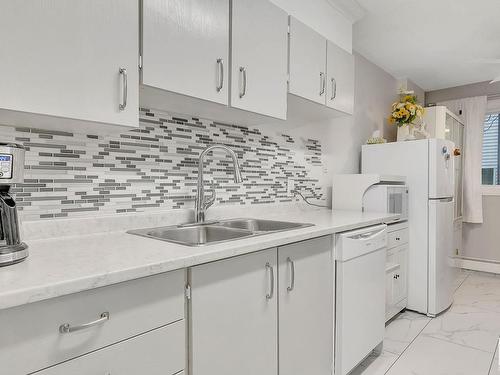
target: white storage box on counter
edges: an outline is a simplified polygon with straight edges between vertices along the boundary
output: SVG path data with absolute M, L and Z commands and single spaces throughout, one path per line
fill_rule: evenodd
M 336 305 L 335 374 L 340 375 L 346 375 L 383 341 L 385 326 L 385 269 L 386 263 L 387 225 L 377 225 L 336 235 L 335 247 L 336 255 Z

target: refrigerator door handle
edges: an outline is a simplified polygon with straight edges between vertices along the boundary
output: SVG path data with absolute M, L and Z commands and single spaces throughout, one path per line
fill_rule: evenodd
M 444 198 L 432 198 L 429 200 L 434 201 L 445 202 L 449 202 L 453 201 L 453 197 L 448 197 Z

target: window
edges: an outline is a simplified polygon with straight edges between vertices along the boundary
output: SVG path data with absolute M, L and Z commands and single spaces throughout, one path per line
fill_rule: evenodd
M 482 165 L 482 185 L 500 185 L 499 161 L 500 155 L 499 128 L 500 124 L 500 112 L 494 112 L 486 115 L 484 123 L 483 136 Z

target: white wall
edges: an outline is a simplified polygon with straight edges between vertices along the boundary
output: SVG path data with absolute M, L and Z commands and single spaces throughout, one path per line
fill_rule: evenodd
M 352 22 L 337 10 L 326 0 L 270 0 L 289 14 L 290 14 L 342 48 L 350 52 L 352 51 Z
M 473 224 L 465 223 L 463 231 L 463 256 L 473 258 L 485 259 L 486 260 L 500 261 L 500 248 L 498 244 L 500 243 L 500 233 L 499 229 L 500 217 L 500 196 L 483 196 L 483 212 L 484 224 Z
M 399 80 L 399 85 L 401 89 L 410 91 L 414 91 L 414 92 L 418 99 L 419 103 L 424 104 L 425 104 L 425 98 L 426 94 L 424 90 L 419 86 L 408 78 L 404 78 Z
M 432 91 L 426 93 L 426 103 L 429 104 L 468 97 L 471 97 L 485 95 L 500 95 L 500 82 L 492 84 L 488 82 L 480 82 L 478 83 L 444 89 Z

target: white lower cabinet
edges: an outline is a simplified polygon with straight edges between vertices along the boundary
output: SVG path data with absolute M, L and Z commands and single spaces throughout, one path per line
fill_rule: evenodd
M 191 294 L 190 311 L 191 324 L 190 329 L 190 362 L 192 375 L 276 375 L 278 370 L 278 346 L 277 337 L 278 333 L 277 310 L 278 297 L 277 282 L 277 252 L 274 248 L 268 250 L 202 265 L 191 268 L 190 275 Z
M 191 296 L 190 307 L 190 362 L 192 375 L 278 375 L 300 375 L 308 373 L 318 375 L 328 375 L 332 373 L 333 359 L 333 281 L 332 238 L 327 236 L 207 264 L 191 268 L 190 275 Z
M 301 375 L 305 374 L 330 375 L 333 369 L 334 305 L 334 265 L 332 236 L 325 236 L 193 267 L 188 270 L 179 270 L 99 288 L 0 311 L 0 362 L 10 375 L 38 374 L 43 375 L 135 375 L 139 374 L 158 375 L 190 374 L 195 375 Z
M 389 226 L 388 240 L 389 246 L 387 251 L 386 266 L 386 321 L 390 320 L 407 306 L 408 288 L 408 252 L 409 248 L 408 241 L 408 223 L 401 223 Z
M 100 375 L 137 375 L 141 374 L 154 375 L 177 375 L 184 374 L 185 358 L 185 329 L 184 320 L 172 324 L 93 352 L 36 373 L 36 375 L 89 375 L 93 374 Z
M 327 375 L 332 374 L 333 358 L 333 299 L 334 269 L 332 236 L 327 236 L 278 248 L 279 279 L 279 373 L 283 375 L 302 375 L 306 374 Z
M 185 308 L 184 290 L 185 284 L 185 270 L 175 271 L 72 294 L 0 311 L 0 362 L 3 368 L 8 370 L 8 375 L 25 375 L 72 359 L 145 333 L 161 327 L 179 322 L 184 326 Z M 177 325 L 169 331 L 167 351 L 176 355 L 175 363 L 185 362 L 185 336 L 178 333 L 185 330 Z M 87 368 L 86 360 L 77 365 L 68 365 L 70 369 L 82 367 L 82 374 L 105 374 L 104 358 L 100 354 L 97 360 L 88 362 L 93 366 Z M 101 372 L 89 370 L 101 364 L 104 366 Z M 177 372 L 184 369 L 176 364 Z M 107 354 L 109 360 L 113 360 L 112 354 Z M 80 372 L 67 371 L 66 375 Z

